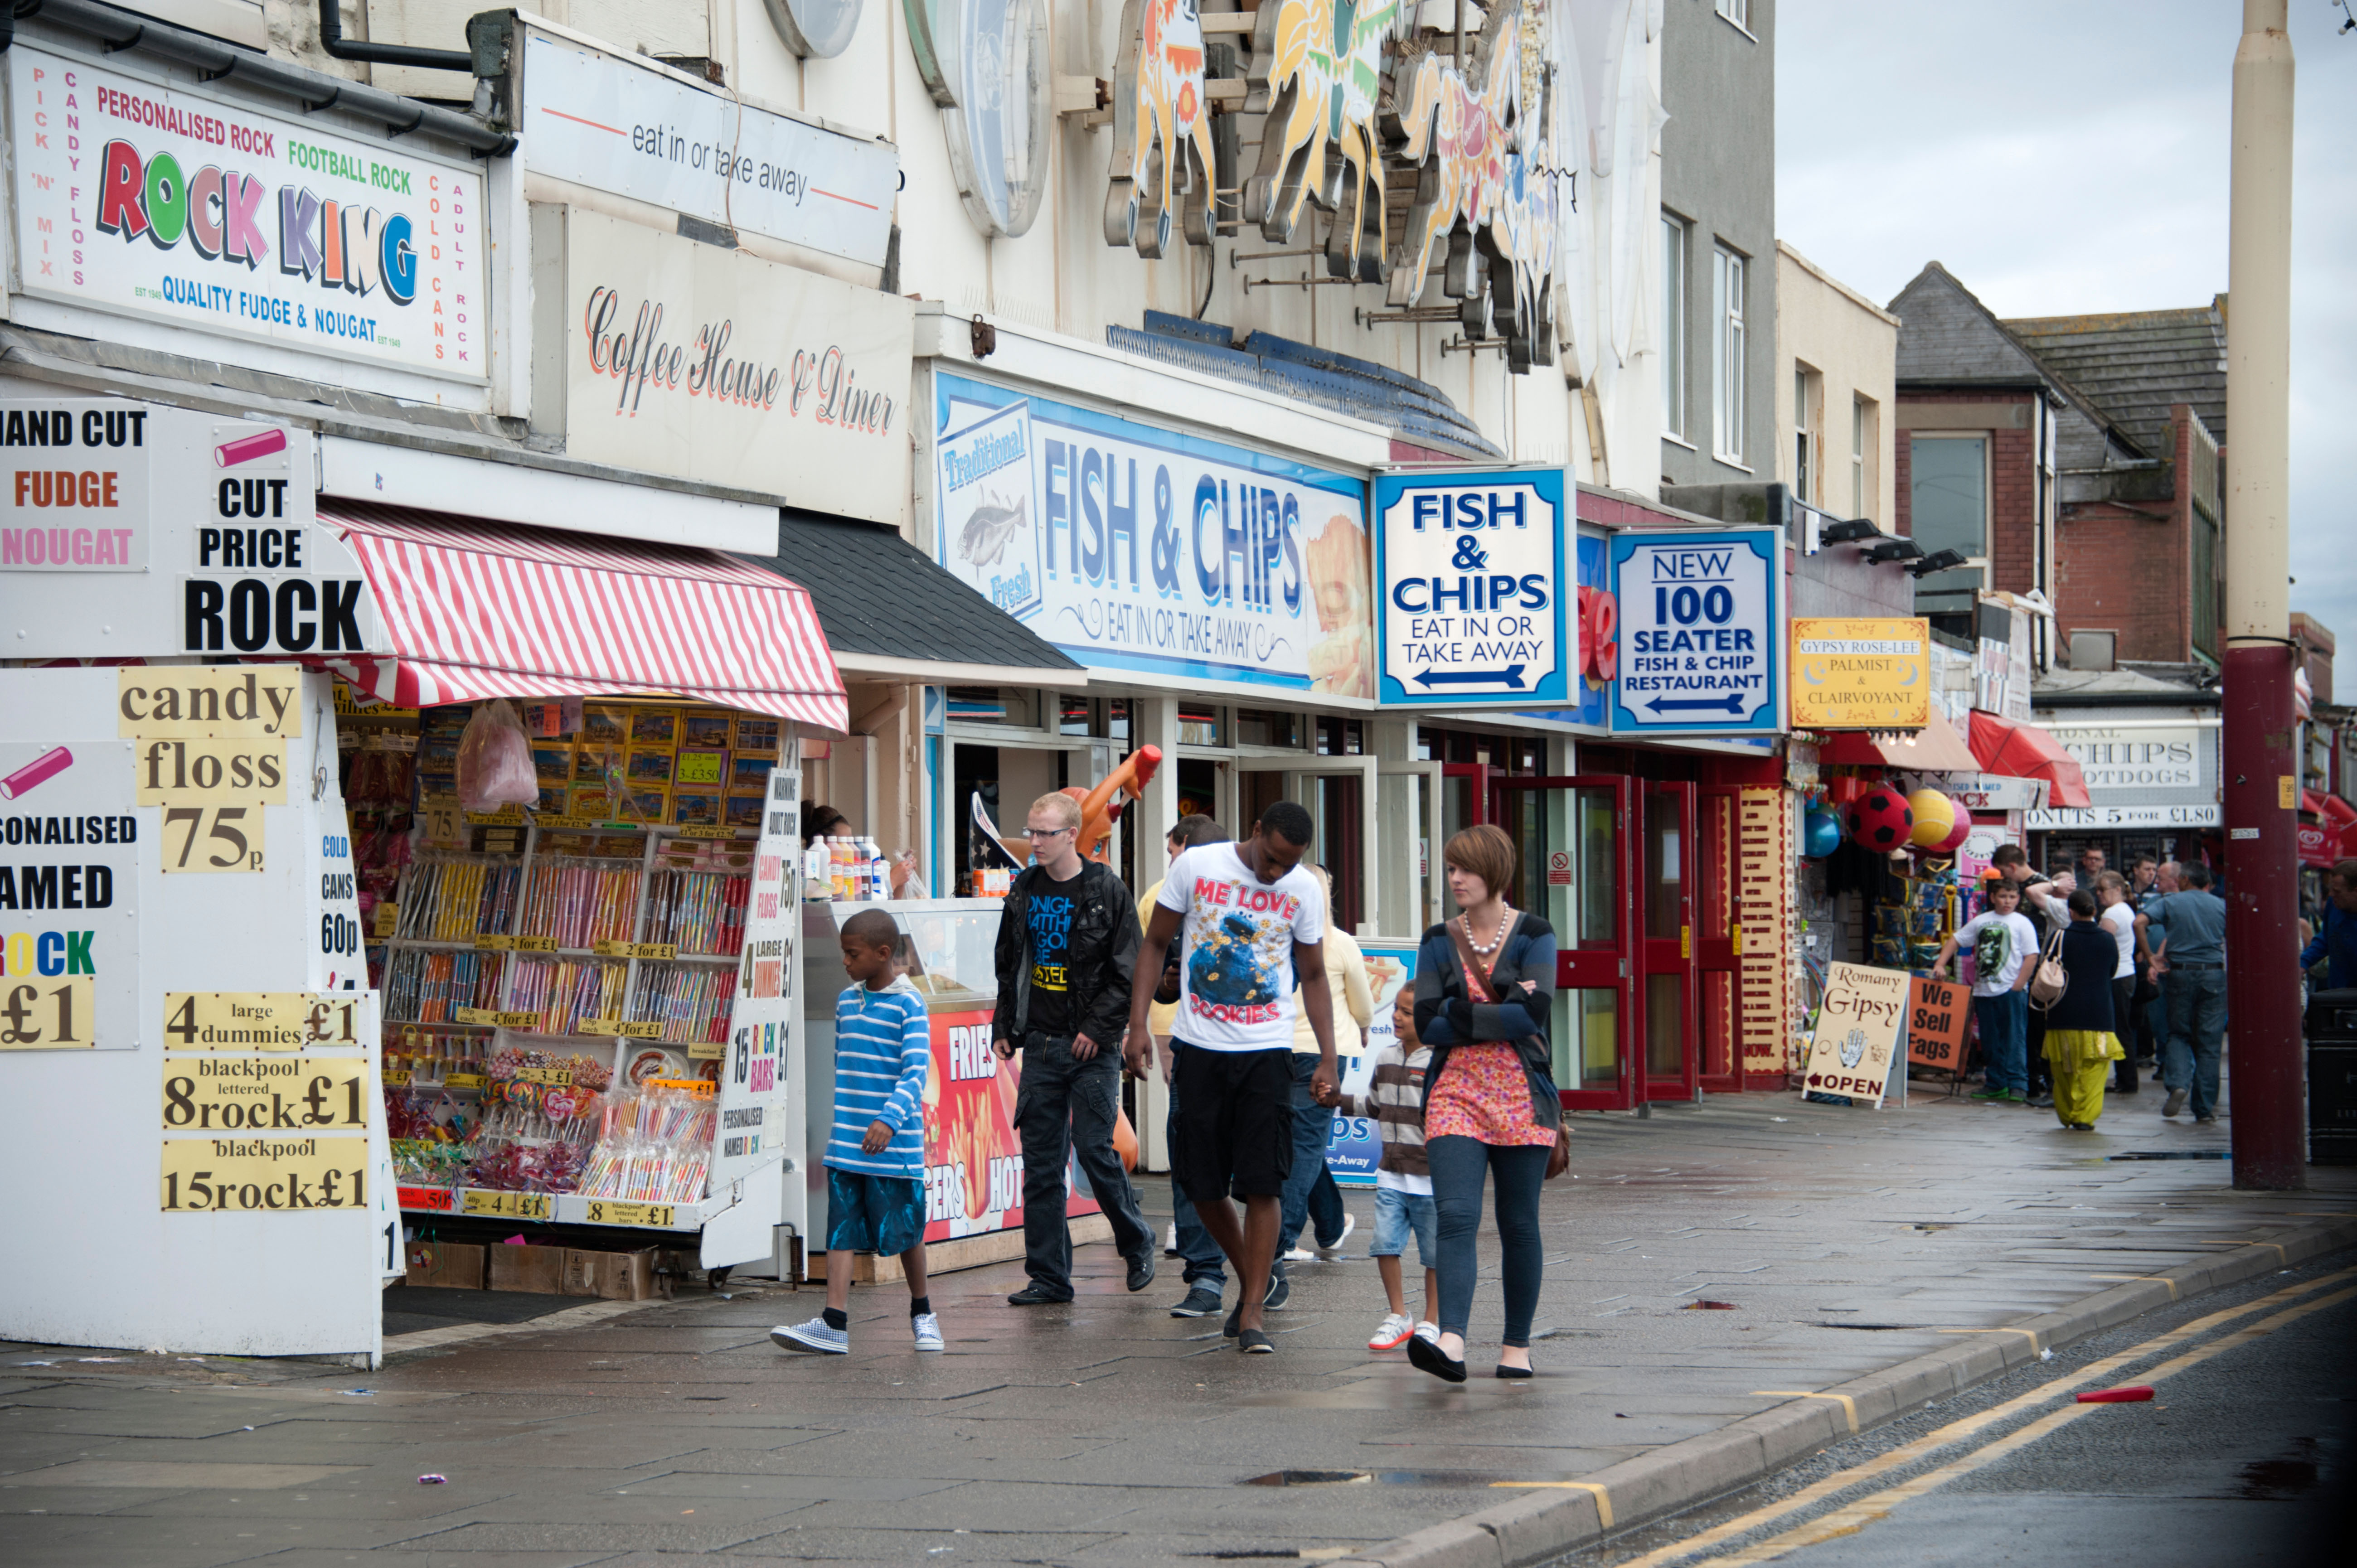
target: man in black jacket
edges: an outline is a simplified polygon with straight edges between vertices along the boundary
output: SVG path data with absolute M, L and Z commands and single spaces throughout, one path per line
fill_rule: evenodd
M 1082 821 L 1077 800 L 1052 792 L 1031 804 L 1027 825 L 1037 863 L 1015 878 L 1003 910 L 995 955 L 998 991 L 993 1026 L 994 1047 L 1003 1059 L 1024 1050 L 1014 1122 L 1023 1145 L 1028 1286 L 1006 1298 L 1018 1307 L 1068 1302 L 1073 1296 L 1066 1202 L 1067 1156 L 1074 1153 L 1127 1264 L 1126 1285 L 1134 1293 L 1150 1285 L 1157 1269 L 1154 1240 L 1113 1143 L 1119 1097 L 1121 1062 L 1141 929 L 1129 893 L 1109 866 L 1082 860 L 1075 843 Z

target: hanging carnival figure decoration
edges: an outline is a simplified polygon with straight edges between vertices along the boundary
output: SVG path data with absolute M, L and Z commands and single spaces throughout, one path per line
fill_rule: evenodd
M 1258 169 L 1243 185 L 1243 214 L 1272 242 L 1288 243 L 1308 202 L 1334 215 L 1325 245 L 1329 275 L 1369 283 L 1384 282 L 1389 251 L 1381 146 L 1374 127 L 1385 45 L 1407 31 L 1401 0 L 1267 0 L 1257 11 L 1250 80 L 1254 102 L 1267 104 Z
M 1168 253 L 1178 204 L 1177 222 L 1189 244 L 1211 244 L 1213 155 L 1204 83 L 1206 55 L 1197 0 L 1125 0 L 1122 41 L 1112 89 L 1114 138 L 1103 225 L 1109 245 L 1135 248 L 1143 259 L 1159 259 Z

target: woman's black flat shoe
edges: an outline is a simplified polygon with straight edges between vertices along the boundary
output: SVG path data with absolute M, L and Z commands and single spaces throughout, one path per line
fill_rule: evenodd
M 1464 1361 L 1448 1357 L 1438 1347 L 1437 1343 L 1419 1335 L 1411 1337 L 1407 1346 L 1407 1353 L 1410 1362 L 1418 1369 L 1448 1382 L 1461 1384 L 1466 1380 L 1467 1374 Z
M 1527 1367 L 1514 1367 L 1501 1363 L 1495 1368 L 1495 1377 L 1501 1380 L 1529 1380 L 1534 1377 L 1534 1369 Z

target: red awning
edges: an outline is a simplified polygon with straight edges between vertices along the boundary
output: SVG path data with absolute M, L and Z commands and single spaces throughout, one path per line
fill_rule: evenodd
M 500 524 L 368 502 L 322 499 L 318 521 L 339 532 L 360 558 L 372 593 L 386 653 L 325 660 L 363 690 L 403 707 L 487 698 L 659 693 L 769 714 L 840 732 L 848 725 L 845 692 L 807 591 L 784 577 L 716 552 Z
M 2337 796 L 2302 789 L 2300 799 L 2300 811 L 2319 816 L 2326 825 L 2337 832 L 2357 822 L 2357 808 Z
M 1870 739 L 1865 732 L 1844 732 L 1820 744 L 1820 764 L 1889 768 L 1914 771 L 1948 772 L 1980 772 L 1982 766 L 1945 718 L 1935 709 L 1929 714 L 1927 725 L 1910 739 Z
M 2054 808 L 2085 807 L 2093 804 L 2080 767 L 2044 729 L 2030 724 L 2009 720 L 1975 709 L 1971 713 L 1971 748 L 1982 769 L 1991 774 L 2044 779 L 2049 785 L 2049 806 Z

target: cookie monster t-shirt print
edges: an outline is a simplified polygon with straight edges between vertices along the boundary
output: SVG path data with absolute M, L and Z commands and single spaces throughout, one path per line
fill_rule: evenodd
M 1181 993 L 1172 1032 L 1188 1044 L 1218 1051 L 1243 1051 L 1290 1048 L 1298 998 L 1292 958 L 1293 943 L 1322 941 L 1325 918 L 1318 885 L 1304 865 L 1265 885 L 1244 865 L 1232 844 L 1218 843 L 1190 849 L 1173 863 L 1157 903 L 1181 914 Z

